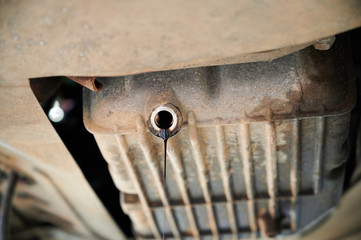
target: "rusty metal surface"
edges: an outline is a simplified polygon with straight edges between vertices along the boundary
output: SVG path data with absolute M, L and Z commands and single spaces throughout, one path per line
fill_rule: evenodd
M 84 77 L 66 76 L 70 79 L 91 90 L 95 92 L 99 92 L 103 87 L 103 85 L 96 80 L 96 77 Z
M 163 216 L 166 217 L 165 235 L 171 238 L 178 232 L 183 236 L 211 236 L 220 235 L 222 239 L 229 239 L 235 234 L 240 238 L 248 238 L 258 236 L 264 227 L 257 219 L 259 212 L 265 209 L 281 227 L 281 234 L 288 234 L 299 231 L 311 224 L 337 204 L 342 192 L 343 178 L 343 167 L 348 154 L 344 146 L 347 138 L 349 114 L 339 116 L 323 118 L 324 117 L 244 124 L 218 125 L 214 127 L 196 127 L 196 121 L 191 121 L 173 138 L 169 140 L 168 158 L 171 164 L 167 171 L 167 187 L 165 192 L 161 185 L 161 175 L 156 173 L 162 171 L 162 142 L 145 130 L 144 122 L 138 121 L 139 127 L 138 134 L 116 135 L 95 135 L 104 156 L 108 162 L 115 182 L 123 196 L 122 206 L 132 218 L 134 226 L 138 234 L 143 237 L 160 237 L 162 231 Z M 164 214 L 164 208 L 171 208 L 174 215 Z M 174 219 L 177 225 L 166 224 Z M 221 164 L 227 162 L 228 167 Z
M 349 53 L 339 39 L 329 51 L 318 51 L 311 47 L 273 61 L 150 73 L 116 78 L 98 78 L 105 88 L 97 94 L 84 90 L 84 120 L 87 127 L 94 135 L 107 162 L 114 181 L 122 196 L 121 205 L 130 216 L 138 236 L 146 238 L 159 238 L 164 229 L 167 237 L 203 237 L 207 239 L 256 238 L 279 234 L 286 235 L 306 231 L 336 206 L 341 196 L 344 173 L 344 165 L 348 155 L 346 144 L 348 133 L 349 113 L 355 102 L 355 87 L 350 70 Z M 153 108 L 169 102 L 178 107 L 184 119 L 182 130 L 169 141 L 167 154 L 172 166 L 167 170 L 167 185 L 164 190 L 161 184 L 162 158 L 162 142 L 147 131 L 146 123 Z
M 348 111 L 353 107 L 355 100 L 355 90 L 350 68 L 349 52 L 342 47 L 343 39 L 339 39 L 329 51 L 318 51 L 310 47 L 295 53 L 272 61 L 189 69 L 158 72 L 114 78 L 97 78 L 104 85 L 104 89 L 98 93 L 84 91 L 84 122 L 90 132 L 106 134 L 117 133 L 122 134 L 136 132 L 136 119 L 140 115 L 147 120 L 154 107 L 168 102 L 173 103 L 178 107 L 185 117 L 190 110 L 196 113 L 199 126 L 208 126 L 216 124 L 228 124 L 241 121 L 247 122 L 273 120 L 315 116 L 340 114 Z M 183 118 L 186 125 L 187 118 Z
M 104 1 L 65 1 L 45 0 L 14 1 L 6 0 L 0 2 L 0 140 L 1 162 L 32 176 L 36 184 L 19 188 L 29 192 L 28 196 L 41 196 L 40 200 L 15 198 L 15 204 L 29 210 L 29 216 L 37 216 L 51 220 L 54 224 L 67 230 L 76 232 L 88 239 L 99 238 L 98 234 L 111 239 L 119 239 L 123 237 L 90 188 L 75 162 L 52 127 L 29 87 L 29 78 L 52 76 L 117 76 L 143 72 L 201 66 L 268 60 L 291 53 L 310 45 L 316 40 L 361 26 L 360 4 L 358 0 L 348 1 L 336 0 L 268 3 L 264 1 L 257 3 L 250 1 L 209 2 L 197 1 L 190 2 L 178 1 L 172 3 L 141 1 L 134 2 Z
M 97 0 L 91 2 L 84 0 L 73 1 L 39 0 L 15 1 L 5 0 L 0 2 L 0 58 L 2 63 L 0 67 L 1 79 L 6 85 L 15 84 L 16 78 L 22 77 L 69 76 L 115 76 L 154 71 L 264 60 L 278 57 L 297 50 L 294 46 L 303 47 L 311 44 L 316 40 L 334 35 L 361 26 L 361 4 L 358 0 L 290 1 L 258 1 L 248 0 L 240 2 L 235 0 L 220 1 L 190 1 L 186 2 L 179 0 L 166 3 L 160 0 L 150 2 L 145 0 L 133 2 L 111 0 L 107 1 Z

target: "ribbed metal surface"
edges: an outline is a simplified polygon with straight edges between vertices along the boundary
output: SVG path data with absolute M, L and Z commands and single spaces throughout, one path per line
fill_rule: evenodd
M 212 127 L 197 127 L 196 116 L 190 112 L 187 117 L 188 122 L 177 136 L 169 140 L 168 152 L 167 184 L 165 190 L 162 186 L 161 175 L 163 168 L 162 141 L 146 131 L 142 117 L 137 123 L 137 135 L 95 135 L 99 145 L 111 168 L 116 184 L 123 195 L 138 196 L 129 200 L 123 200 L 122 205 L 124 209 L 133 204 L 139 207 L 128 212 L 139 236 L 146 238 L 159 238 L 164 229 L 167 238 L 192 237 L 209 237 L 215 239 L 223 239 L 247 237 L 261 237 L 258 220 L 260 212 L 267 211 L 273 219 L 279 219 L 282 233 L 290 233 L 301 229 L 311 224 L 313 220 L 325 213 L 337 203 L 342 189 L 343 170 L 337 171 L 344 162 L 347 155 L 345 146 L 349 118 L 349 114 L 333 117 L 320 117 L 244 124 L 220 125 Z M 163 228 L 163 217 L 167 222 Z M 119 181 L 119 172 L 122 176 Z

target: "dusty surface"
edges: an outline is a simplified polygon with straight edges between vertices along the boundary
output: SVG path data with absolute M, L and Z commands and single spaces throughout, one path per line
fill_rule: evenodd
M 289 1 L 239 1 L 233 0 L 221 1 L 179 1 L 166 2 L 158 0 L 150 2 L 145 0 L 135 1 L 103 1 L 99 0 L 91 1 L 82 0 L 78 1 L 33 0 L 23 1 L 16 0 L 0 2 L 0 79 L 3 84 L 25 85 L 23 81 L 15 80 L 21 77 L 38 77 L 58 75 L 79 76 L 117 76 L 150 71 L 239 62 L 248 60 L 245 54 L 264 53 L 277 49 L 310 43 L 318 39 L 330 36 L 357 27 L 361 26 L 361 4 L 359 0 Z
M 350 52 L 340 36 L 332 48 L 327 51 L 316 51 L 312 46 L 295 53 L 271 61 L 177 70 L 156 72 L 123 77 L 96 78 L 104 87 L 100 92 L 84 91 L 84 123 L 88 130 L 95 134 L 105 134 L 118 133 L 123 134 L 136 132 L 136 120 L 140 114 L 148 122 L 151 110 L 162 104 L 170 103 L 178 108 L 183 116 L 184 124 L 187 125 L 187 112 L 193 111 L 197 118 L 197 122 L 200 127 L 235 123 L 311 117 L 322 115 L 338 115 L 349 111 L 354 107 L 356 97 L 353 77 L 351 75 Z

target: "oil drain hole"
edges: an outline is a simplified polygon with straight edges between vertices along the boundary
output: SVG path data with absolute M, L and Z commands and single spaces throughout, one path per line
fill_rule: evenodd
M 156 114 L 155 119 L 154 119 L 157 126 L 161 129 L 168 129 L 172 126 L 173 122 L 173 117 L 171 113 L 167 111 L 163 110 Z
M 172 106 L 166 105 L 164 106 L 160 106 L 153 110 L 153 111 L 150 116 L 149 120 L 151 128 L 155 130 L 154 135 L 162 129 L 169 129 L 169 131 L 174 131 L 179 123 L 179 119 L 177 114 L 175 111 L 179 112 L 180 111 L 176 109 L 174 110 Z

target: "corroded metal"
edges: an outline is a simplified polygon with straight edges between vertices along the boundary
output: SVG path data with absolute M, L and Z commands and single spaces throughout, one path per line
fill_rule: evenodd
M 148 120 L 150 110 L 158 104 L 170 102 L 178 108 L 183 116 L 184 125 L 187 124 L 187 112 L 192 111 L 197 115 L 197 124 L 202 127 L 223 124 L 230 124 L 238 122 L 270 121 L 294 118 L 313 117 L 321 114 L 325 116 L 335 115 L 347 112 L 352 108 L 355 102 L 355 89 L 352 77 L 348 50 L 342 47 L 342 37 L 329 51 L 317 51 L 311 47 L 273 61 L 220 66 L 159 72 L 122 77 L 106 78 L 97 78 L 104 86 L 103 91 L 96 93 L 86 92 L 84 96 L 84 121 L 87 128 L 92 132 L 106 134 L 121 133 L 119 134 L 136 133 L 136 120 L 139 115 Z
M 157 228 L 147 201 L 147 198 L 144 191 L 142 186 L 141 185 L 140 178 L 134 166 L 128 155 L 128 152 L 126 144 L 123 136 L 120 136 L 116 135 L 116 139 L 122 156 L 121 157 L 127 169 L 127 171 L 139 197 L 141 203 L 144 210 L 144 212 L 147 218 L 147 222 L 146 225 L 149 225 L 149 229 L 150 227 L 152 233 L 155 238 L 160 238 L 161 234 L 159 232 Z M 134 228 L 137 229 L 137 227 Z
M 343 162 L 347 150 L 341 146 L 347 141 L 347 133 L 349 114 L 323 118 L 326 124 L 325 136 L 330 145 L 321 149 L 324 160 L 321 168 L 324 175 L 320 180 L 323 187 L 315 195 L 315 179 L 313 175 L 315 169 L 314 158 L 318 153 L 317 147 L 318 141 L 317 118 L 308 118 L 297 120 L 272 121 L 274 139 L 269 138 L 270 122 L 257 122 L 244 125 L 235 124 L 210 127 L 194 127 L 192 119 L 180 133 L 170 140 L 168 154 L 172 167 L 167 170 L 167 201 L 182 237 L 193 236 L 208 236 L 225 238 L 234 236 L 233 224 L 237 223 L 237 237 L 250 237 L 255 233 L 272 231 L 261 229 L 259 221 L 281 224 L 279 231 L 284 235 L 304 229 L 319 216 L 325 213 L 337 203 L 341 193 L 343 174 L 333 178 L 327 177 L 334 167 Z M 147 198 L 148 211 L 153 212 L 154 220 L 162 231 L 162 216 L 165 210 L 163 198 L 153 173 L 146 159 L 141 156 L 143 145 L 137 139 L 140 133 L 120 136 L 128 143 L 128 159 L 137 171 L 137 181 L 130 186 L 135 187 L 138 183 L 142 184 L 143 198 Z M 161 167 L 162 155 L 156 153 L 162 149 L 162 142 L 148 132 L 142 132 L 149 142 L 157 162 Z M 277 184 L 268 189 L 272 184 L 267 179 L 268 166 L 265 161 L 273 161 L 278 170 Z M 222 159 L 228 161 L 231 167 L 228 173 L 231 192 L 227 194 L 224 167 Z M 97 139 L 104 153 L 112 149 L 100 142 L 103 137 L 96 135 Z M 129 184 L 117 184 L 123 195 L 128 193 Z M 138 208 L 128 212 L 132 219 L 145 210 Z M 165 227 L 166 236 L 173 236 L 172 224 Z M 250 140 L 248 147 L 253 154 L 246 154 L 242 146 L 247 147 L 247 134 Z M 124 166 L 109 159 L 109 164 L 121 169 Z M 266 220 L 260 217 L 263 208 L 268 214 Z M 139 236 L 151 238 L 153 233 L 147 234 L 138 232 Z M 122 172 L 122 178 L 131 177 L 130 172 Z M 275 154 L 269 155 L 267 148 L 275 149 Z M 134 223 L 137 230 L 143 223 Z M 244 161 L 249 161 L 249 166 L 242 165 Z M 299 167 L 294 174 L 295 163 Z M 123 160 L 123 155 L 114 155 Z M 220 129 L 224 130 L 224 135 L 220 134 Z M 223 148 L 218 147 L 223 140 Z M 232 218 L 233 210 L 236 221 Z M 246 169 L 255 169 L 250 172 Z M 244 180 L 251 179 L 250 183 Z M 197 226 L 198 232 L 193 228 Z M 170 215 L 166 215 L 169 221 Z
M 198 131 L 197 124 L 197 120 L 193 112 L 189 112 L 188 117 L 189 130 L 188 132 L 193 154 L 194 161 L 196 165 L 198 175 L 198 179 L 206 206 L 208 223 L 211 232 L 213 237 L 217 238 L 219 234 L 218 232 L 218 228 L 214 211 L 212 202 L 212 198 L 208 178 L 208 173 L 209 169 L 206 162 L 204 154 L 204 148 L 202 144 L 202 141 L 199 136 Z
M 279 221 L 275 220 L 271 215 L 270 213 L 261 210 L 260 215 L 258 219 L 258 223 L 262 237 L 269 238 L 273 238 L 277 236 L 280 230 L 279 231 L 280 226 L 279 225 Z
M 230 226 L 231 231 L 234 239 L 237 239 L 238 235 L 237 219 L 236 219 L 234 206 L 233 202 L 233 198 L 231 180 L 231 172 L 232 170 L 230 166 L 230 159 L 228 155 L 226 139 L 224 128 L 221 126 L 216 126 L 217 152 L 217 158 L 219 162 L 220 170 L 220 174 L 221 174 L 225 197 L 227 201 L 227 210 Z
M 299 50 L 311 44 L 317 39 L 336 34 L 360 26 L 360 10 L 358 0 L 346 1 L 341 0 L 289 2 L 282 1 L 262 4 L 251 0 L 239 2 L 214 2 L 205 4 L 202 0 L 189 2 L 177 1 L 164 5 L 164 1 L 85 1 L 53 1 L 49 0 L 9 1 L 5 0 L 0 2 L 0 61 L 0 140 L 1 164 L 5 163 L 25 171 L 34 178 L 38 185 L 27 190 L 34 196 L 38 196 L 33 205 L 28 205 L 29 216 L 40 218 L 38 213 L 30 214 L 30 210 L 40 207 L 45 211 L 51 210 L 53 218 L 49 213 L 45 220 L 52 219 L 55 226 L 60 227 L 62 223 L 72 231 L 89 239 L 94 238 L 93 231 L 108 239 L 119 239 L 123 237 L 87 183 L 83 175 L 44 114 L 29 86 L 29 78 L 51 76 L 117 76 L 154 71 L 245 62 L 270 60 Z M 125 168 L 113 167 L 118 182 L 129 183 L 129 179 L 124 176 Z M 116 147 L 108 151 L 107 161 L 113 161 L 119 150 Z M 131 185 L 122 184 L 130 191 L 136 192 Z M 18 206 L 24 206 L 23 201 L 19 200 Z M 108 137 L 117 145 L 114 137 Z M 39 175 L 39 169 L 46 173 Z M 199 11 L 189 11 L 189 9 L 199 9 Z M 58 186 L 58 191 L 54 191 L 54 186 Z M 244 11 L 252 8 L 256 11 Z M 290 29 L 295 33 L 289 35 Z
M 84 77 L 70 76 L 66 76 L 70 79 L 77 83 L 78 83 L 83 86 L 95 92 L 99 92 L 103 87 L 103 85 L 96 80 L 96 77 Z
M 349 55 L 341 43 L 337 43 L 328 51 L 317 51 L 312 47 L 270 62 L 265 62 L 161 72 L 115 78 L 97 78 L 104 86 L 103 90 L 96 94 L 89 91 L 84 91 L 84 120 L 87 127 L 94 135 L 104 156 L 109 164 L 116 185 L 124 196 L 138 195 L 142 208 L 126 211 L 132 219 L 143 219 L 144 213 L 150 223 L 134 222 L 137 235 L 142 238 L 159 237 L 159 232 L 164 230 L 167 237 L 193 237 L 197 238 L 210 237 L 214 239 L 272 237 L 281 234 L 286 235 L 301 231 L 311 226 L 316 218 L 324 215 L 337 204 L 342 192 L 343 173 L 330 177 L 332 170 L 344 162 L 348 151 L 344 147 L 348 134 L 349 112 L 355 102 L 355 87 L 349 72 Z M 157 100 L 160 104 L 173 103 L 184 117 L 182 130 L 169 141 L 168 154 L 172 167 L 167 170 L 167 183 L 164 189 L 161 184 L 162 158 L 162 141 L 148 132 L 145 126 L 149 111 Z M 114 143 L 114 136 L 127 144 L 126 165 L 120 161 L 124 157 Z M 137 178 L 128 170 L 130 163 Z M 166 225 L 161 226 L 165 215 Z M 130 199 L 125 205 L 131 206 Z M 133 205 L 139 204 L 138 199 Z
M 152 150 L 151 143 L 149 140 L 149 137 L 146 131 L 146 128 L 144 123 L 144 119 L 140 118 L 137 121 L 137 128 L 139 145 L 140 145 L 142 150 L 148 166 L 151 172 L 151 174 L 155 184 L 154 186 L 160 197 L 165 210 L 166 216 L 170 226 L 172 233 L 174 237 L 179 238 L 180 236 L 179 230 L 177 225 L 172 211 L 170 207 L 170 201 L 166 191 L 163 187 L 162 180 L 162 175 L 159 170 L 160 168 L 156 156 L 155 157 L 156 152 Z
M 173 166 L 175 174 L 175 176 L 177 180 L 177 186 L 179 189 L 181 197 L 182 195 L 182 200 L 185 205 L 185 208 L 187 217 L 192 234 L 195 239 L 198 239 L 200 234 L 198 229 L 197 226 L 197 220 L 192 208 L 192 204 L 188 191 L 187 182 L 184 168 L 182 160 L 179 149 L 179 145 L 177 142 L 177 140 L 173 140 L 168 144 L 167 153 L 169 156 L 170 161 Z

